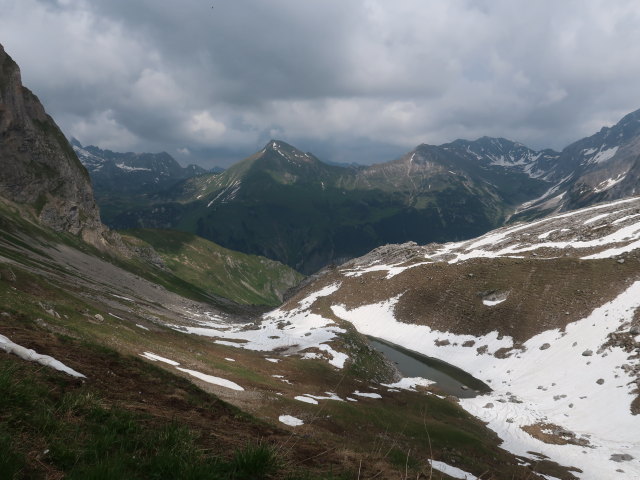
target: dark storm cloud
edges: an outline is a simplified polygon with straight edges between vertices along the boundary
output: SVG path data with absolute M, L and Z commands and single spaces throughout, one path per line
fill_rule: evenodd
M 307 0 L 135 0 L 0 0 L 0 41 L 21 66 L 25 83 L 37 93 L 66 133 L 82 141 L 117 150 L 169 151 L 184 163 L 194 161 L 209 164 L 226 163 L 253 152 L 273 136 L 333 160 L 366 162 L 390 159 L 420 143 L 441 143 L 461 137 L 502 136 L 536 147 L 560 148 L 639 107 L 640 7 L 635 0 L 576 0 L 531 2 L 508 0 Z

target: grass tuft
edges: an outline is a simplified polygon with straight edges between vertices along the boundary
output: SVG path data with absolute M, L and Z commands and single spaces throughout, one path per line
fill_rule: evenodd
M 233 474 L 233 478 L 238 479 L 247 480 L 260 479 L 276 472 L 280 466 L 280 461 L 273 447 L 266 443 L 262 442 L 254 444 L 249 444 L 244 448 L 236 452 L 231 462 Z

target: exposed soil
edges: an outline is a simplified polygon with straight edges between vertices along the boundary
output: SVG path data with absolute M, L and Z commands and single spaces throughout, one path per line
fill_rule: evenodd
M 386 271 L 366 273 L 358 277 L 343 276 L 339 271 L 328 272 L 311 290 L 303 289 L 286 306 L 292 308 L 309 293 L 336 282 L 341 282 L 340 289 L 331 295 L 331 304 L 341 304 L 350 309 L 399 297 L 394 313 L 398 320 L 406 323 L 426 325 L 438 330 L 480 336 L 496 330 L 501 334 L 513 337 L 516 345 L 543 331 L 555 328 L 563 328 L 569 323 L 583 318 L 596 308 L 613 299 L 635 280 L 640 278 L 640 254 L 636 253 L 621 264 L 614 259 L 592 260 L 581 260 L 573 258 L 559 258 L 552 261 L 534 258 L 522 259 L 503 258 L 477 259 L 455 264 L 440 262 L 413 267 L 389 279 Z M 507 295 L 505 300 L 495 306 L 486 306 L 481 300 L 495 292 Z
M 521 429 L 533 437 L 545 443 L 557 445 L 566 445 L 568 444 L 589 447 L 589 441 L 585 438 L 580 438 L 576 437 L 575 433 L 568 431 L 557 425 L 545 423 L 538 423 L 536 424 L 522 426 Z

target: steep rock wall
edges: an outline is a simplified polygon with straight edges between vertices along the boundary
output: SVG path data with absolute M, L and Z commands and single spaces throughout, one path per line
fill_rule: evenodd
M 64 135 L 33 93 L 22 85 L 19 67 L 0 45 L 0 195 L 18 204 L 30 208 L 41 223 L 57 231 L 72 233 L 95 245 L 103 244 L 106 229 L 102 224 L 87 171 L 82 165 Z

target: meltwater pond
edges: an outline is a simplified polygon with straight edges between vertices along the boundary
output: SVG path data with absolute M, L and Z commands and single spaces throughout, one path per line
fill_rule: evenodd
M 487 393 L 492 390 L 488 385 L 461 369 L 438 359 L 430 357 L 394 344 L 375 337 L 368 337 L 372 346 L 383 353 L 390 361 L 394 362 L 402 375 L 406 377 L 421 377 L 434 381 L 439 389 L 448 394 L 461 398 L 471 398 L 483 393 Z

